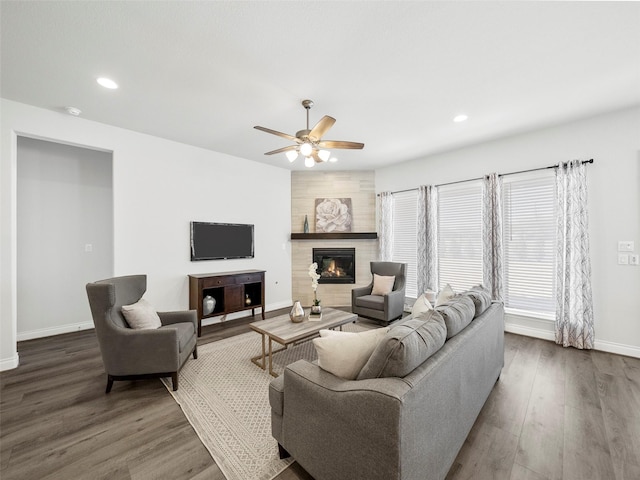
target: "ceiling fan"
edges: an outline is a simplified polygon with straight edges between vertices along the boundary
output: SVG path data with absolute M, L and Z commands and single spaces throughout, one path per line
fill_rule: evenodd
M 301 103 L 306 110 L 307 122 L 306 129 L 296 132 L 295 136 L 259 126 L 253 128 L 294 141 L 296 144 L 281 148 L 265 153 L 265 155 L 271 155 L 284 152 L 291 163 L 297 158 L 299 154 L 305 157 L 305 166 L 309 167 L 313 167 L 315 163 L 320 163 L 328 161 L 336 162 L 337 158 L 332 156 L 330 151 L 325 149 L 362 149 L 365 145 L 362 143 L 345 141 L 329 140 L 322 140 L 322 138 L 333 125 L 336 120 L 332 117 L 326 115 L 320 119 L 312 129 L 309 129 L 309 111 L 314 104 L 312 100 L 305 99 Z

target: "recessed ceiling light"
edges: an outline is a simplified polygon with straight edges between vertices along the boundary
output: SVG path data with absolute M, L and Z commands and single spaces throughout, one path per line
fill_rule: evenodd
M 117 83 L 112 80 L 108 78 L 102 77 L 101 77 L 97 79 L 97 82 L 102 86 L 109 89 L 117 89 L 118 87 Z
M 468 116 L 464 114 L 460 114 L 453 118 L 453 121 L 457 123 L 463 122 L 467 120 L 468 118 Z

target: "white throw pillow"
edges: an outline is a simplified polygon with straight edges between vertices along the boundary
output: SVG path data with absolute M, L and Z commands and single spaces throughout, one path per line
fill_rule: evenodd
M 348 332 L 339 330 L 327 329 L 322 329 L 319 331 L 320 337 L 326 337 L 340 335 L 355 335 L 358 333 L 354 332 Z
M 448 283 L 440 292 L 436 301 L 436 306 L 438 306 L 442 304 L 447 302 L 455 297 L 455 293 L 452 288 Z
M 424 293 L 425 298 L 429 301 L 431 305 L 434 305 L 436 303 L 437 297 L 437 293 L 434 291 L 430 290 L 426 290 Z
M 366 363 L 379 342 L 389 330 L 389 326 L 357 333 L 333 331 L 322 336 L 312 340 L 318 355 L 318 365 L 323 369 L 339 377 L 350 380 L 356 379 L 361 369 Z
M 388 295 L 392 291 L 394 284 L 395 280 L 395 276 L 381 276 L 374 273 L 374 277 L 373 286 L 372 290 L 371 295 L 382 295 L 380 296 Z
M 423 293 L 415 302 L 412 308 L 411 314 L 414 315 L 434 309 L 429 300 L 426 297 Z
M 161 326 L 161 322 L 157 313 L 151 305 L 142 297 L 139 301 L 134 304 L 122 306 L 122 312 L 127 322 L 132 329 L 156 329 Z

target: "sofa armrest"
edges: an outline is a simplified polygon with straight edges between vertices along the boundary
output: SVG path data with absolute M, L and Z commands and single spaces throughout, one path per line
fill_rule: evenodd
M 403 396 L 411 389 L 410 384 L 401 378 L 394 377 L 359 380 L 347 380 L 336 376 L 320 367 L 316 364 L 305 360 L 299 360 L 286 367 L 284 378 L 284 389 L 288 388 L 287 378 L 293 376 L 300 381 L 315 385 L 332 394 L 338 395 L 342 393 L 357 392 L 364 395 L 369 393 L 373 395 L 381 395 L 395 401 L 402 401 Z
M 399 470 L 401 423 L 403 412 L 404 397 L 411 388 L 403 379 L 393 378 L 358 380 L 343 380 L 302 359 L 290 365 L 284 371 L 284 399 L 282 445 L 312 476 L 320 478 L 376 478 L 395 479 Z

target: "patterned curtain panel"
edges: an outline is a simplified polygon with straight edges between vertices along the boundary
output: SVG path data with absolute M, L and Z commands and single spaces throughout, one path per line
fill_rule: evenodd
M 496 172 L 484 177 L 483 200 L 483 223 L 482 227 L 483 247 L 483 285 L 490 290 L 494 300 L 503 301 L 504 292 L 503 279 L 503 256 L 502 233 L 502 198 L 501 194 L 502 186 L 502 179 Z
M 437 188 L 431 185 L 426 186 L 420 186 L 418 191 L 417 234 L 417 284 L 418 294 L 422 294 L 426 290 L 438 291 L 438 286 L 437 231 Z
M 379 259 L 382 261 L 391 261 L 393 254 L 393 195 L 389 192 L 382 192 L 379 197 L 379 210 L 378 221 L 379 243 Z
M 556 343 L 581 349 L 591 349 L 594 345 L 594 326 L 589 249 L 586 172 L 586 168 L 579 159 L 569 162 L 561 163 L 556 170 L 557 214 L 557 244 L 556 265 L 557 271 L 556 314 L 556 326 L 555 337 Z

